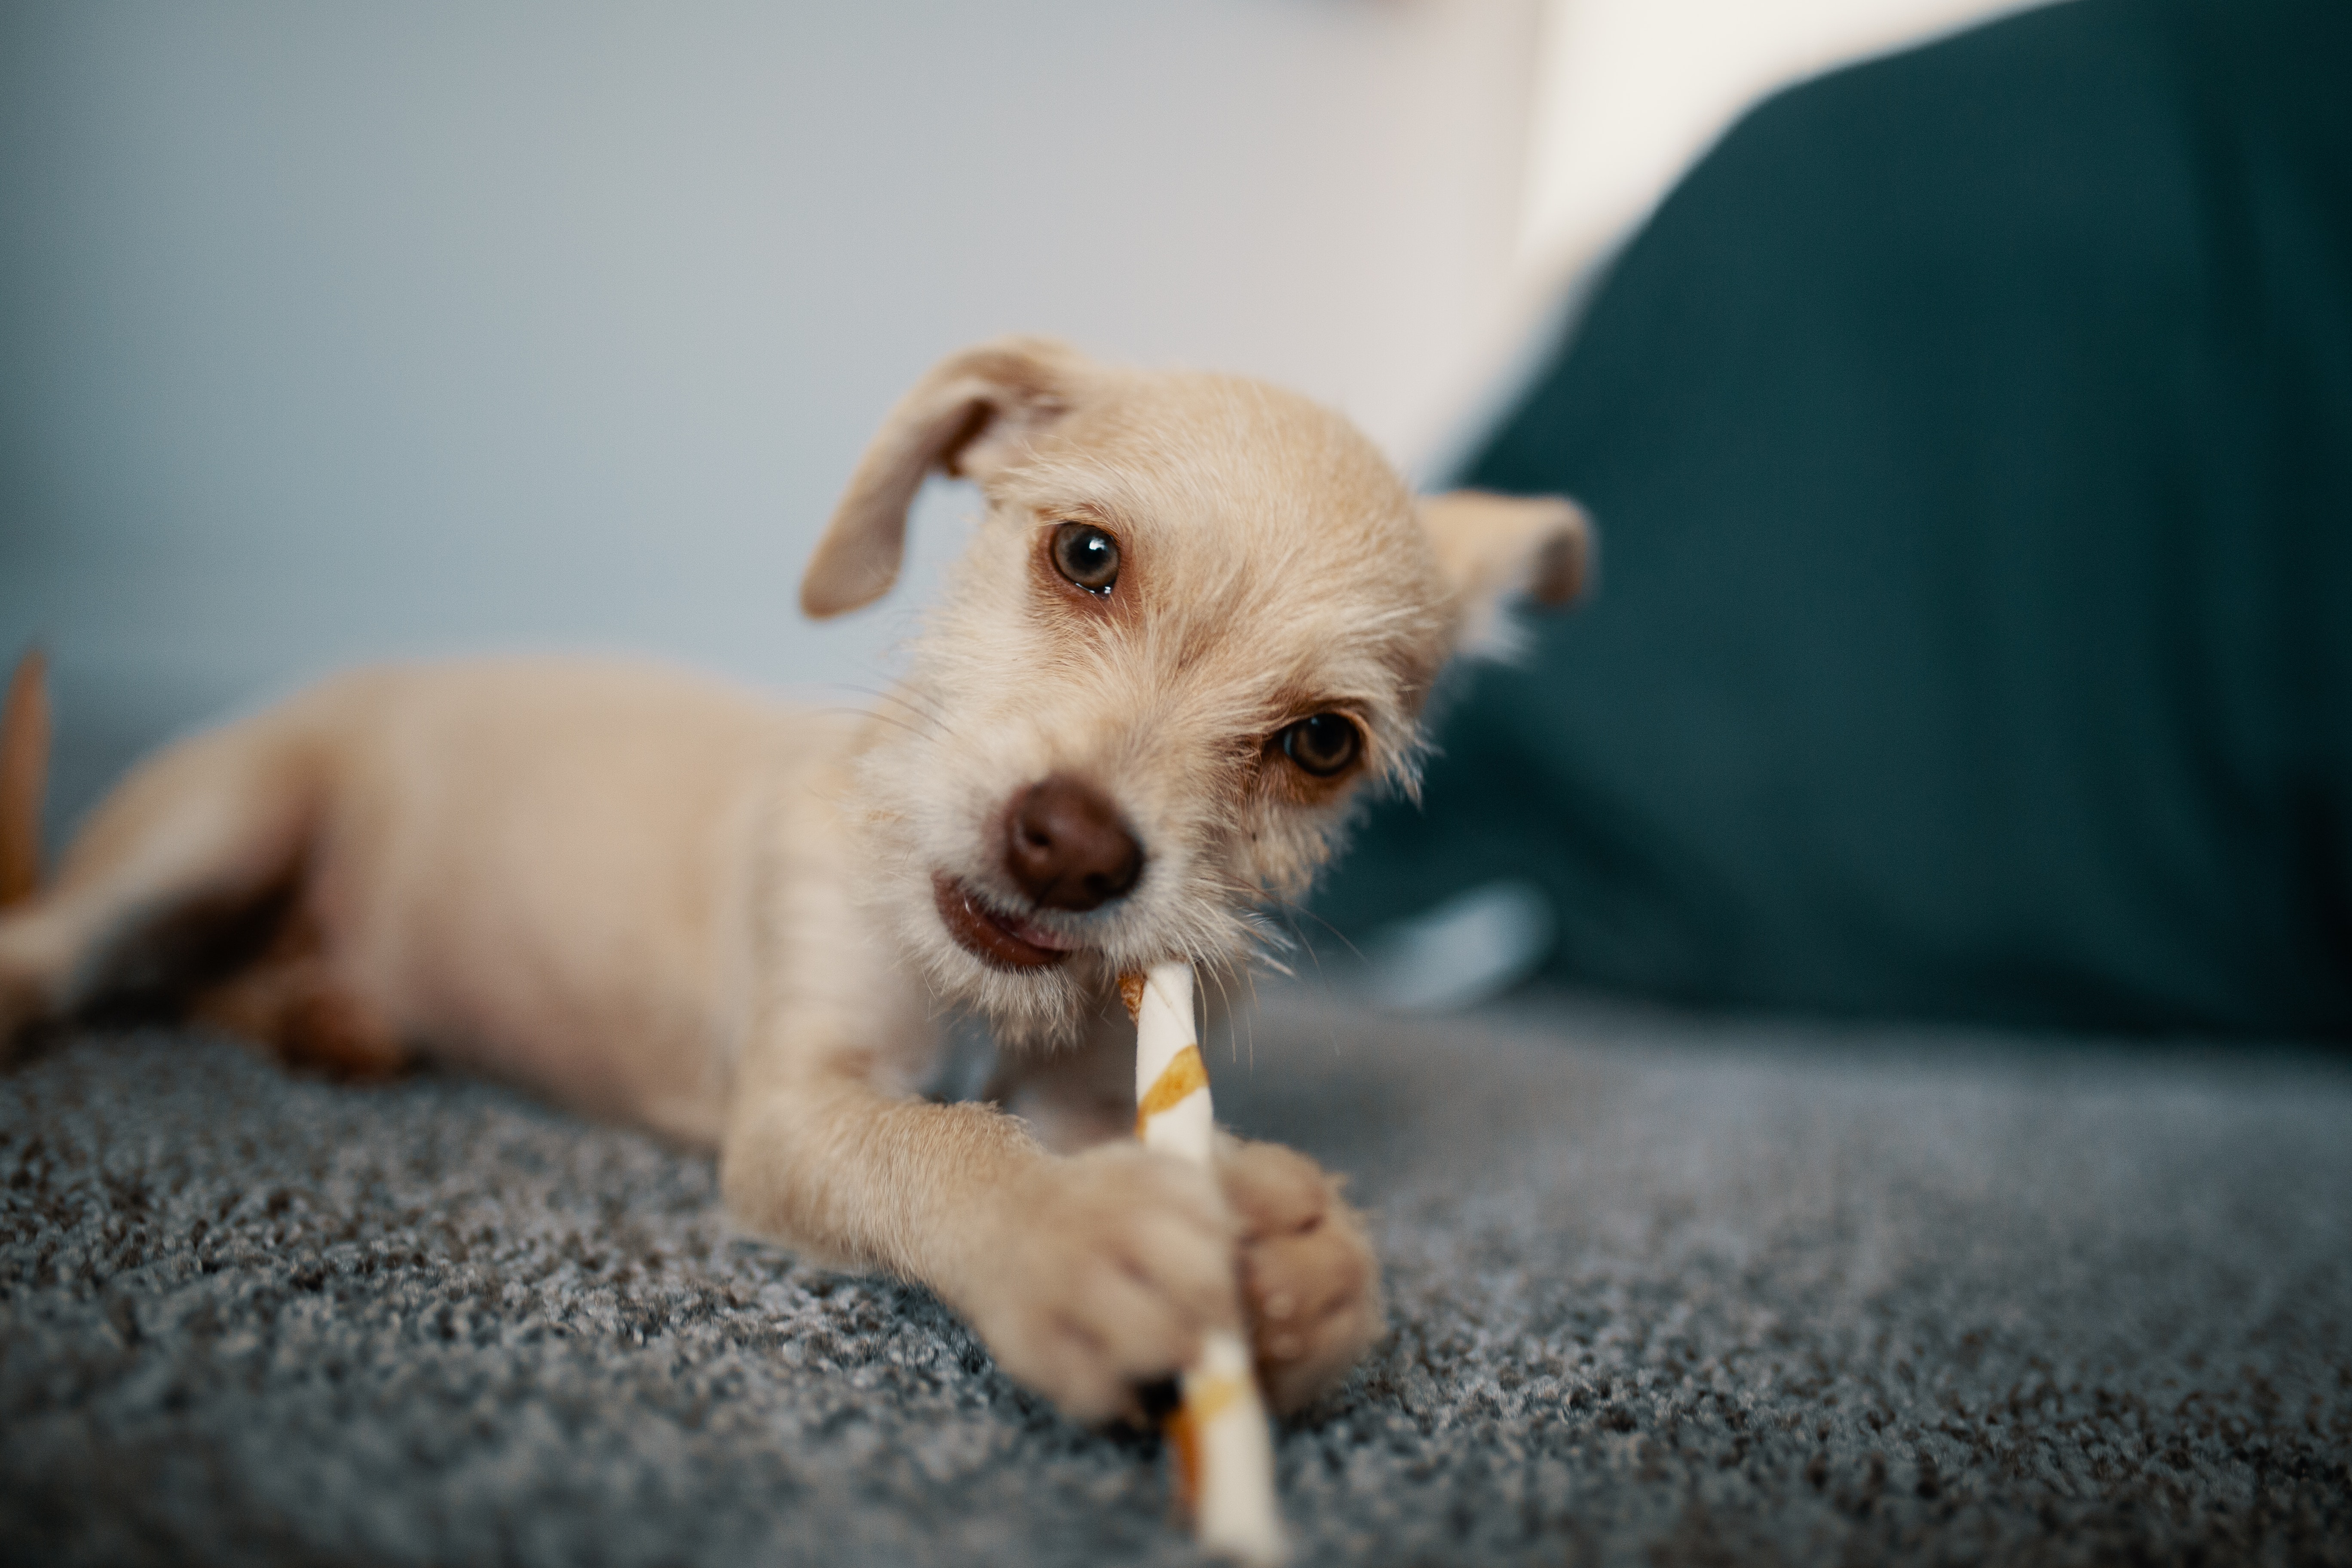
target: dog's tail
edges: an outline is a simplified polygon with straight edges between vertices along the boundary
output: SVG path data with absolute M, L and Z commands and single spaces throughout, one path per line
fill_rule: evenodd
M 4 710 L 0 709 L 0 910 L 30 899 L 39 889 L 41 820 L 50 744 L 50 713 L 46 678 L 47 659 L 37 644 L 20 658 L 9 685 Z

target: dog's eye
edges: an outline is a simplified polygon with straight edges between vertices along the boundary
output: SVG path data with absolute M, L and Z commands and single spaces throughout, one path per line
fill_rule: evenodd
M 1118 542 L 1108 532 L 1089 523 L 1064 522 L 1056 529 L 1053 542 L 1053 556 L 1057 571 L 1073 584 L 1096 595 L 1108 595 L 1118 578 L 1120 556 Z
M 1286 727 L 1276 737 L 1282 750 L 1290 760 L 1308 773 L 1321 778 L 1335 775 L 1355 762 L 1361 749 L 1361 734 L 1354 723 L 1338 713 L 1318 713 Z

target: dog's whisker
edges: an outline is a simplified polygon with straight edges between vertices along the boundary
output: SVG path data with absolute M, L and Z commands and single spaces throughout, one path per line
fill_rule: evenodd
M 923 740 L 932 739 L 932 735 L 904 720 L 870 710 L 839 706 L 806 710 L 813 714 L 835 717 L 850 717 L 868 719 L 877 722 L 893 726 Z
M 853 688 L 862 690 L 882 701 L 894 703 L 917 712 L 939 725 L 944 732 L 953 734 L 954 727 L 949 723 L 944 705 L 925 694 L 918 694 L 913 689 L 902 684 L 889 689 Z
M 910 707 L 918 706 L 919 693 L 906 681 L 898 681 L 884 687 L 854 680 L 828 680 L 814 684 L 819 689 L 827 689 L 852 692 L 878 700 L 889 701 Z M 933 717 L 939 716 L 936 709 L 923 710 Z
M 1210 984 L 1216 988 L 1219 1003 L 1224 1013 L 1228 1030 L 1229 1058 L 1237 1055 L 1233 1036 L 1233 1014 L 1230 991 L 1223 963 L 1196 965 L 1196 969 Z
M 905 688 L 879 689 L 851 682 L 828 682 L 824 685 L 871 698 L 877 702 L 894 705 L 933 726 L 940 737 L 950 740 L 958 739 L 954 729 L 936 709 L 920 706 Z M 872 712 L 871 709 L 851 710 L 851 711 Z
M 1293 919 L 1292 930 L 1297 935 L 1301 949 L 1319 960 L 1313 944 L 1297 926 L 1297 917 L 1303 917 L 1320 926 L 1345 947 L 1352 956 L 1360 962 L 1369 962 L 1360 949 L 1338 927 L 1303 904 L 1287 900 L 1276 901 Z

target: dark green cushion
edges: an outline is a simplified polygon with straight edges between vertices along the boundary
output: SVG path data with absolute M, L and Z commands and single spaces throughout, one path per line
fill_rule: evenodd
M 1532 878 L 1558 904 L 1557 976 L 1696 1002 L 2104 1027 L 2352 1036 L 2352 5 L 2076 0 L 1796 88 L 1749 114 L 1681 184 L 1618 262 L 1579 331 L 1468 468 L 1467 483 L 1585 499 L 1603 538 L 1601 594 L 1578 616 L 1543 625 L 1523 665 L 1477 673 L 1442 721 L 1423 807 L 1384 805 L 1321 900 L 1324 913 L 1357 931 L 1496 876 Z

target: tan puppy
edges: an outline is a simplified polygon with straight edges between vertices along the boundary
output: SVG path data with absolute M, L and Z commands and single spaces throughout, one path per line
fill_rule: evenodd
M 388 1069 L 416 1049 L 719 1152 L 726 1202 L 741 1223 L 827 1265 L 920 1279 L 970 1320 L 1006 1370 L 1083 1420 L 1135 1411 L 1134 1387 L 1186 1364 L 1204 1327 L 1246 1321 L 1277 1406 L 1293 1409 L 1336 1382 L 1381 1330 L 1376 1265 L 1358 1218 L 1311 1161 L 1272 1145 L 1227 1144 L 1218 1182 L 1132 1142 L 1129 1031 L 1115 977 L 1174 956 L 1227 973 L 1266 938 L 1257 910 L 1302 891 L 1365 784 L 1412 781 L 1421 707 L 1441 666 L 1515 587 L 1558 604 L 1576 594 L 1590 540 L 1573 506 L 1467 496 L 1415 503 L 1389 465 L 1339 416 L 1246 380 L 1113 370 L 1048 342 L 1012 339 L 947 360 L 896 409 L 858 468 L 801 587 L 807 613 L 831 616 L 879 597 L 898 574 L 908 505 L 932 469 L 976 479 L 988 509 L 890 703 L 871 718 L 824 718 L 660 669 L 578 661 L 448 663 L 352 674 L 151 758 L 94 814 L 51 888 L 0 920 L 0 1039 L 129 992 L 169 1002 L 293 1058 Z M 918 1099 L 952 1012 L 982 1014 L 1028 1078 L 1002 1084 L 1006 1108 Z M 41 724 L 14 721 L 19 781 Z

